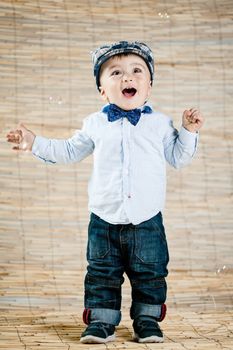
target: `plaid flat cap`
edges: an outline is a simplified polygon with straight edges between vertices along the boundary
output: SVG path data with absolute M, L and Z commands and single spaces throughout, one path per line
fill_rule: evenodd
M 111 45 L 105 45 L 98 48 L 92 53 L 92 58 L 94 69 L 94 75 L 96 79 L 96 83 L 98 90 L 100 85 L 100 81 L 99 77 L 102 64 L 108 60 L 112 56 L 124 53 L 130 53 L 135 54 L 143 58 L 147 65 L 151 76 L 151 82 L 153 82 L 154 74 L 154 59 L 153 54 L 150 48 L 144 43 L 135 41 L 136 42 L 120 41 Z

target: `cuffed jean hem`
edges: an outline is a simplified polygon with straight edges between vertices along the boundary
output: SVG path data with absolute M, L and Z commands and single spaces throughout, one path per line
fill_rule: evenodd
M 118 310 L 102 308 L 93 308 L 95 309 L 89 308 L 91 309 L 86 309 L 85 308 L 84 313 L 88 314 L 88 322 L 86 322 L 85 318 L 84 321 L 85 323 L 100 322 L 101 322 L 117 326 L 120 323 L 121 319 L 121 312 Z
M 166 306 L 165 304 L 159 305 L 155 305 L 140 303 L 132 303 L 132 305 L 130 311 L 130 315 L 131 319 L 135 319 L 139 317 L 146 316 L 154 317 L 157 321 L 161 321 L 164 319 L 166 312 Z

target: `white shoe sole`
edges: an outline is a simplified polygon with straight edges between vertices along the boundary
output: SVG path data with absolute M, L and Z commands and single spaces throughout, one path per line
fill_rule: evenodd
M 84 344 L 90 343 L 91 344 L 101 344 L 113 341 L 115 340 L 115 334 L 114 334 L 110 336 L 109 336 L 106 338 L 102 338 L 90 335 L 85 336 L 80 339 L 80 342 Z
M 140 338 L 135 332 L 133 339 L 133 340 L 138 342 L 141 343 L 160 343 L 164 342 L 164 338 L 163 337 L 153 336 L 148 337 L 144 338 Z

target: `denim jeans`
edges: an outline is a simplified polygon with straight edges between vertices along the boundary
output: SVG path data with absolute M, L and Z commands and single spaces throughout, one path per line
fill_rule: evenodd
M 121 317 L 121 287 L 124 281 L 123 273 L 126 273 L 130 281 L 132 290 L 132 302 L 130 312 L 132 319 L 142 316 L 151 316 L 160 320 L 166 298 L 167 288 L 165 278 L 168 273 L 167 266 L 169 259 L 166 237 L 161 213 L 137 225 L 129 224 L 119 224 L 113 225 L 103 220 L 92 212 L 88 228 L 88 234 L 87 257 L 88 262 L 87 273 L 85 279 L 85 301 L 84 322 L 100 321 L 116 325 L 119 324 Z

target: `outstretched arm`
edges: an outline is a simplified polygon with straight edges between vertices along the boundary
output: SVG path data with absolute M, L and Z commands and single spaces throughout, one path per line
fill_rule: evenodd
M 19 124 L 15 130 L 10 131 L 7 135 L 7 141 L 11 143 L 16 144 L 13 148 L 15 150 L 32 151 L 33 155 L 45 162 L 52 163 L 67 163 L 76 162 L 80 161 L 92 153 L 94 149 L 94 144 L 92 140 L 88 135 L 85 122 L 83 124 L 83 128 L 75 133 L 74 136 L 66 140 L 56 139 L 50 139 L 36 135 L 22 124 Z

